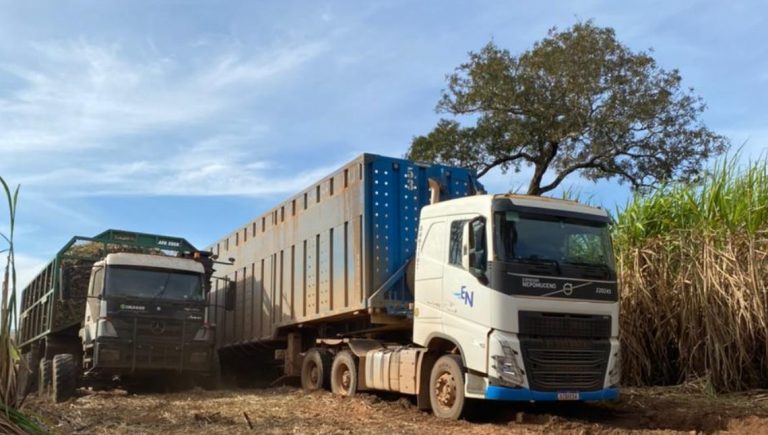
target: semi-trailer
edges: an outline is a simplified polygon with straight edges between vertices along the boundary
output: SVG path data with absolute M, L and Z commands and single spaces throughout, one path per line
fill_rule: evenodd
M 213 271 L 213 260 L 210 253 L 201 251 L 182 238 L 115 230 L 108 230 L 93 237 L 74 236 L 22 291 L 19 339 L 21 363 L 18 385 L 21 393 L 26 394 L 37 387 L 41 394 L 51 394 L 55 401 L 62 401 L 72 396 L 78 385 L 104 387 L 118 383 L 125 386 L 138 382 L 197 381 L 208 384 L 217 378 L 213 334 L 205 320 L 206 294 Z
M 213 244 L 209 249 L 233 263 L 216 269 L 229 280 L 213 280 L 209 301 L 219 354 L 225 367 L 252 370 L 265 364 L 265 349 L 281 362 L 283 376 L 299 376 L 304 389 L 328 388 L 342 396 L 365 390 L 383 390 L 415 395 L 418 406 L 446 419 L 464 416 L 468 399 L 533 401 L 578 400 L 610 400 L 619 397 L 618 289 L 606 211 L 574 202 L 529 196 L 484 194 L 472 170 L 365 154 Z

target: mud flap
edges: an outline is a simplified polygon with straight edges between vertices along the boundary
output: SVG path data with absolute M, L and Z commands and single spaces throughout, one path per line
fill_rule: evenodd
M 431 411 L 430 396 L 430 373 L 439 355 L 428 352 L 425 352 L 419 362 L 418 375 L 417 408 L 422 411 Z

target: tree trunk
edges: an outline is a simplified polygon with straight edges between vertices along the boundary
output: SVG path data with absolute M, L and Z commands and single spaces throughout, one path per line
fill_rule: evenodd
M 529 195 L 533 195 L 538 196 L 542 194 L 541 188 L 540 187 L 543 176 L 546 171 L 547 166 L 543 164 L 536 164 L 534 174 L 530 182 L 527 193 Z

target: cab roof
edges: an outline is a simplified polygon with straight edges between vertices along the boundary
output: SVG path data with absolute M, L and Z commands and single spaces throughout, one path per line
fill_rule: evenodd
M 108 266 L 123 266 L 146 267 L 184 271 L 199 273 L 204 273 L 203 265 L 199 262 L 191 259 L 166 256 L 134 253 L 110 253 L 102 262 Z
M 610 217 L 604 209 L 590 206 L 571 200 L 529 195 L 511 194 L 494 195 L 494 199 L 505 198 L 509 199 L 515 206 L 555 210 L 559 210 L 576 213 L 592 215 L 603 217 Z
M 598 220 L 608 222 L 610 217 L 606 211 L 600 208 L 585 205 L 575 201 L 528 195 L 508 194 L 500 194 L 494 195 L 487 194 L 483 195 L 475 195 L 442 201 L 428 206 L 422 209 L 422 216 L 426 218 L 451 214 L 461 214 L 466 212 L 470 209 L 476 211 L 496 209 L 495 201 L 507 199 L 511 204 L 516 209 L 547 210 L 566 216 L 593 217 Z

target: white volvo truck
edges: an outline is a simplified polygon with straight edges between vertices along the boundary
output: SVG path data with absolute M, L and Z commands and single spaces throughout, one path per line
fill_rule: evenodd
M 527 196 L 479 194 L 461 168 L 420 165 L 397 159 L 365 155 L 210 247 L 217 252 L 236 261 L 222 272 L 238 285 L 213 291 L 212 305 L 224 307 L 215 314 L 221 360 L 250 372 L 265 356 L 247 350 L 275 346 L 277 357 L 284 360 L 283 376 L 299 375 L 305 389 L 329 388 L 340 396 L 366 390 L 393 391 L 417 396 L 418 406 L 444 418 L 460 418 L 466 411 L 467 399 L 525 401 L 584 401 L 617 399 L 620 371 L 618 286 L 606 211 L 570 201 Z

